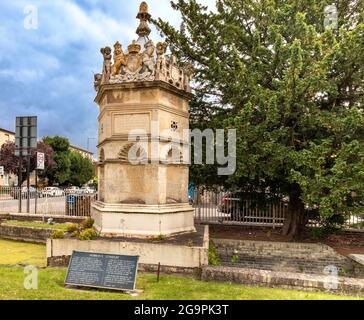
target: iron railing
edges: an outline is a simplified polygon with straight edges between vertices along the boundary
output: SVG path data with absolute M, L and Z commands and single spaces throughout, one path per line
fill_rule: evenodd
M 209 223 L 246 225 L 257 226 L 279 227 L 283 225 L 288 207 L 287 201 L 281 201 L 277 203 L 271 203 L 264 206 L 260 206 L 253 200 L 246 196 L 242 197 L 240 193 L 205 190 L 195 190 L 192 204 L 195 209 L 195 221 L 198 223 Z M 364 229 L 364 214 L 362 215 L 351 215 L 347 217 L 343 227 L 347 228 Z M 320 223 L 313 219 L 308 221 L 310 226 L 320 226 Z
M 72 192 L 60 189 L 52 190 L 39 189 L 31 188 L 27 189 L 26 187 L 21 188 L 17 187 L 0 187 L 0 213 L 25 213 L 49 215 L 85 216 L 90 216 L 91 212 L 91 205 L 97 198 L 97 193 L 92 193 Z M 29 211 L 27 204 L 29 198 Z M 20 203 L 20 197 L 21 199 L 21 206 Z

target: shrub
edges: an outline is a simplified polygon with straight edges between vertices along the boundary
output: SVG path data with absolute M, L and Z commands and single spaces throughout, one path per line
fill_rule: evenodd
M 161 234 L 158 236 L 151 239 L 154 241 L 162 241 L 166 240 L 166 236 Z
M 334 214 L 334 215 L 326 217 L 322 217 L 322 223 L 323 227 L 329 231 L 333 230 L 333 231 L 342 229 L 346 221 L 346 217 L 344 215 L 338 214 Z
M 79 231 L 77 230 L 71 233 L 72 238 L 73 237 L 78 237 L 79 235 Z
M 221 263 L 217 253 L 217 251 L 215 246 L 212 242 L 209 247 L 208 253 L 208 257 L 209 265 L 216 266 L 221 264 L 219 263 Z
M 239 258 L 238 255 L 233 255 L 231 258 L 231 263 L 236 264 L 237 263 Z
M 65 235 L 65 232 L 60 230 L 56 230 L 52 233 L 51 238 L 54 239 L 63 239 Z
M 78 232 L 79 228 L 79 225 L 75 224 L 70 224 L 72 225 L 67 226 L 67 232 L 73 234 L 74 232 Z
M 96 231 L 92 228 L 87 228 L 80 232 L 79 237 L 80 240 L 91 240 L 96 239 L 98 235 Z
M 81 228 L 84 229 L 89 229 L 93 227 L 94 223 L 94 219 L 90 218 L 89 218 L 85 219 L 85 220 L 81 222 Z

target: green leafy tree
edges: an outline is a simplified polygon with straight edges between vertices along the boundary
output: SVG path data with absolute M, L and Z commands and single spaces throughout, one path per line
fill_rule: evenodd
M 54 151 L 54 156 L 53 158 L 56 164 L 52 169 L 48 170 L 47 175 L 48 180 L 50 185 L 57 183 L 61 185 L 65 183 L 69 179 L 71 171 L 70 168 L 71 168 L 70 151 L 69 149 L 70 145 L 68 139 L 58 136 L 51 137 L 47 136 L 42 139 L 46 144 L 50 145 Z
M 84 157 L 80 154 L 76 152 L 71 151 L 70 156 L 70 160 L 71 164 L 70 169 L 70 175 L 68 181 L 71 184 L 77 186 L 81 186 L 85 184 L 91 180 L 94 176 L 94 170 L 92 161 L 89 159 Z
M 212 170 L 209 166 L 192 168 L 192 177 L 203 176 L 206 184 L 220 183 L 229 188 L 234 188 L 289 198 L 288 212 L 282 232 L 293 237 L 299 235 L 307 221 L 310 213 L 317 211 L 322 217 L 327 218 L 339 213 L 343 215 L 363 211 L 364 189 L 364 116 L 363 112 L 364 30 L 364 0 L 313 1 L 301 0 L 216 0 L 216 10 L 211 12 L 194 0 L 179 0 L 172 3 L 173 8 L 180 12 L 182 19 L 180 31 L 174 28 L 167 22 L 160 20 L 154 22 L 165 36 L 181 62 L 193 62 L 195 69 L 196 96 L 191 106 L 191 127 L 237 128 L 237 169 L 234 175 L 227 177 L 213 177 L 203 172 Z M 336 5 L 338 12 L 338 28 L 325 27 L 324 7 L 332 3 Z

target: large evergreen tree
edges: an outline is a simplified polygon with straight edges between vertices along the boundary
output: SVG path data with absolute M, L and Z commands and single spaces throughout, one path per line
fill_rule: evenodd
M 196 167 L 191 170 L 206 178 L 200 183 L 222 183 L 227 187 L 274 194 L 280 197 L 289 197 L 289 208 L 283 232 L 293 237 L 299 234 L 306 222 L 310 211 L 318 210 L 322 217 L 353 213 L 363 210 L 364 188 L 364 95 L 363 88 L 364 56 L 364 0 L 216 0 L 216 10 L 211 12 L 194 0 L 179 0 L 171 3 L 173 7 L 181 13 L 183 23 L 180 30 L 176 30 L 168 23 L 161 20 L 154 21 L 166 37 L 176 55 L 183 61 L 193 62 L 195 69 L 196 96 L 192 104 L 192 126 L 223 128 L 237 128 L 237 169 L 234 175 L 227 177 L 215 177 L 209 181 L 211 175 L 201 175 L 201 171 L 212 169 L 208 167 Z M 325 27 L 325 6 L 334 3 L 338 10 L 338 28 Z

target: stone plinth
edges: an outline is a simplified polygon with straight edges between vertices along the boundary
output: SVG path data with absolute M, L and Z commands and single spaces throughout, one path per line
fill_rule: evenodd
M 102 85 L 95 100 L 100 105 L 99 124 L 99 142 L 98 146 L 99 158 L 98 166 L 99 188 L 99 201 L 94 204 L 92 210 L 92 216 L 95 220 L 95 227 L 102 235 L 113 236 L 125 235 L 136 236 L 146 236 L 171 235 L 177 233 L 194 231 L 193 209 L 188 203 L 188 161 L 184 161 L 183 154 L 189 146 L 183 134 L 183 130 L 189 128 L 188 117 L 188 105 L 190 94 L 162 81 L 125 83 Z M 135 147 L 138 149 L 136 163 L 130 161 L 130 150 Z
M 95 220 L 95 228 L 105 236 L 143 236 L 150 237 L 162 235 L 169 235 L 186 232 L 194 232 L 194 210 L 187 204 L 146 205 L 120 204 L 108 204 L 101 202 L 96 202 L 93 207 L 93 217 Z

